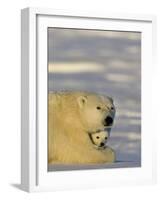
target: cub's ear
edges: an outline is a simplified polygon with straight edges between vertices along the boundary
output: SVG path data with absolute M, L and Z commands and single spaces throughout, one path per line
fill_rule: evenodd
M 87 97 L 85 96 L 81 96 L 77 98 L 78 104 L 80 108 L 83 108 L 87 101 Z

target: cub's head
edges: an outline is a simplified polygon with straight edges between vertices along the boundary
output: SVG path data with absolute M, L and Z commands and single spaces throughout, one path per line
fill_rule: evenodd
M 96 132 L 89 134 L 89 136 L 91 140 L 91 141 L 96 149 L 105 149 L 106 147 L 107 141 L 110 135 L 110 129 L 106 130 L 105 128 L 105 130 Z
M 91 95 L 84 95 L 80 96 L 77 98 L 81 119 L 87 131 L 93 131 L 102 130 L 106 128 L 110 128 L 113 124 L 115 115 L 115 107 L 112 98 L 105 96 L 93 94 L 89 94 Z

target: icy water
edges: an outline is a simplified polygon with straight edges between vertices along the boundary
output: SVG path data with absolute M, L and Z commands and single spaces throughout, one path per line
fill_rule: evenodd
M 98 31 L 84 30 L 60 29 L 56 29 L 50 28 L 48 31 L 49 41 L 48 39 L 49 61 L 49 74 L 48 78 L 49 84 L 49 91 L 70 90 L 78 90 L 93 91 L 113 97 L 117 111 L 114 126 L 111 133 L 111 137 L 108 142 L 108 145 L 112 147 L 116 152 L 117 159 L 116 166 L 118 162 L 124 162 L 126 167 L 131 167 L 136 165 L 139 166 L 141 161 L 141 33 L 135 32 Z

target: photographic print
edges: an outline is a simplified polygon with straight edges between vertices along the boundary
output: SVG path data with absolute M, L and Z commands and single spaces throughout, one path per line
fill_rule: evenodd
M 53 28 L 48 28 L 48 171 L 80 169 L 105 168 L 136 167 L 141 167 L 141 32 L 130 32 L 110 30 L 91 30 L 83 29 Z
M 156 154 L 155 133 L 153 125 L 155 121 L 153 94 L 154 80 L 156 33 L 156 16 L 148 15 L 120 14 L 80 12 L 76 11 L 65 11 L 40 8 L 24 8 L 21 13 L 21 98 L 21 188 L 26 191 L 54 191 L 58 190 L 94 188 L 132 184 L 136 185 L 156 182 Z
M 52 191 L 65 189 L 94 188 L 132 184 L 136 185 L 156 182 L 156 154 L 155 133 L 153 125 L 155 121 L 153 94 L 154 81 L 156 33 L 156 17 L 149 15 L 140 15 L 80 12 L 37 8 L 26 8 L 22 10 L 21 25 L 21 87 L 21 186 L 24 191 Z

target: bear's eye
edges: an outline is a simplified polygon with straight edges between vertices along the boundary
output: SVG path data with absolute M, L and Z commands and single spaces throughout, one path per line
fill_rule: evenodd
M 102 108 L 99 106 L 95 107 L 99 110 Z
M 114 107 L 112 105 L 111 110 L 114 110 Z
M 97 136 L 96 138 L 99 139 L 101 137 Z

